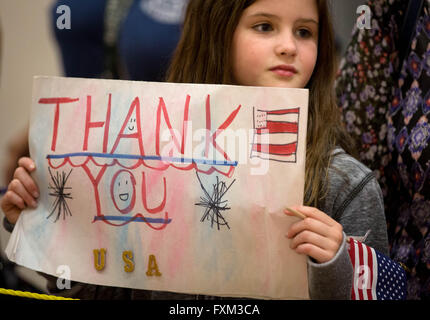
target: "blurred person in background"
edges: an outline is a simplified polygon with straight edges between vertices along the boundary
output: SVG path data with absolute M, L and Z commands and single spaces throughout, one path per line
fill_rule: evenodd
M 143 81 L 162 81 L 181 33 L 184 14 L 188 0 L 57 0 L 51 8 L 51 25 L 60 53 L 64 76 L 69 77 L 96 78 L 104 78 Z M 28 137 L 28 127 L 8 142 L 8 157 L 3 165 L 4 180 L 1 185 L 8 185 L 13 178 L 19 157 L 29 156 Z M 2 260 L 0 262 L 0 287 L 23 290 L 38 291 L 21 281 L 15 274 L 12 262 Z M 70 23 L 61 28 L 64 11 L 65 7 L 70 15 Z M 7 219 L 3 219 L 3 227 L 10 233 L 13 229 L 13 225 L 8 223 Z M 48 286 L 54 292 L 56 281 L 48 277 Z M 3 187 L 2 194 L 6 191 Z
M 422 0 L 375 0 L 366 2 L 372 12 L 371 29 L 355 27 L 352 38 L 341 65 L 337 82 L 338 103 L 342 110 L 347 130 L 355 138 L 360 155 L 359 159 L 374 171 L 381 185 L 384 196 L 385 208 L 390 246 L 391 258 L 404 266 L 408 276 L 408 299 L 430 299 L 430 109 L 430 2 Z
M 65 77 L 100 78 L 106 78 L 141 81 L 163 81 L 169 62 L 180 36 L 183 17 L 188 0 L 57 0 L 51 8 L 51 24 L 60 52 Z M 14 140 L 9 142 L 8 152 L 10 156 L 4 167 L 4 179 L 3 184 L 7 185 L 13 178 L 13 174 L 19 158 L 28 155 L 28 129 L 22 131 Z M 59 28 L 58 21 L 61 17 L 63 6 L 68 6 L 71 20 L 69 28 Z
M 180 35 L 184 12 L 188 0 L 58 0 L 52 8 L 52 26 L 60 50 L 64 68 L 64 74 L 68 77 L 107 78 L 143 81 L 162 81 L 167 67 Z M 57 27 L 57 20 L 60 16 L 62 6 L 70 7 L 71 19 L 70 29 L 61 29 Z

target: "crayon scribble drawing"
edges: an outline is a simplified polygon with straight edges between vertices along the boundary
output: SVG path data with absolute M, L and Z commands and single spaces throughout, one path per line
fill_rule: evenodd
M 71 192 L 66 192 L 71 190 L 73 188 L 65 186 L 69 177 L 73 170 L 72 168 L 67 174 L 64 171 L 60 174 L 57 170 L 56 175 L 53 175 L 49 167 L 48 169 L 52 183 L 49 184 L 48 189 L 51 190 L 48 195 L 55 198 L 50 214 L 47 217 L 48 220 L 55 212 L 56 216 L 54 222 L 57 222 L 62 215 L 64 220 L 68 216 L 72 216 L 72 213 L 67 203 L 67 199 L 72 200 Z
M 228 200 L 223 200 L 223 199 L 227 192 L 231 187 L 236 180 L 235 178 L 228 186 L 224 181 L 219 181 L 219 176 L 216 176 L 216 183 L 212 185 L 212 191 L 206 189 L 201 180 L 197 172 L 196 171 L 197 178 L 201 187 L 203 191 L 204 195 L 200 197 L 200 201 L 194 205 L 204 207 L 205 209 L 204 213 L 200 221 L 204 222 L 205 220 L 210 221 L 211 228 L 216 224 L 218 230 L 220 230 L 220 226 L 225 226 L 230 230 L 230 226 L 224 216 L 226 211 L 232 209 L 228 205 Z
M 258 158 L 284 162 L 296 163 L 297 159 L 297 151 L 299 127 L 299 120 L 300 108 L 291 108 L 292 109 L 269 110 L 254 110 L 254 140 L 252 146 L 251 157 L 258 157 Z

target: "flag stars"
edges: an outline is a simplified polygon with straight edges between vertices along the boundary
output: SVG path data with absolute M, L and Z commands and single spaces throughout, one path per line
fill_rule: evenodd
M 371 292 L 368 287 L 366 289 L 354 288 L 353 299 L 358 299 L 363 300 L 367 299 L 371 300 L 375 299 L 382 300 L 390 300 L 405 299 L 406 295 L 406 276 L 404 271 L 396 262 L 381 254 L 372 248 L 355 240 L 349 241 L 350 247 L 350 252 L 354 250 L 354 255 L 350 255 L 353 262 L 357 259 L 360 270 L 365 267 L 369 268 L 371 279 Z

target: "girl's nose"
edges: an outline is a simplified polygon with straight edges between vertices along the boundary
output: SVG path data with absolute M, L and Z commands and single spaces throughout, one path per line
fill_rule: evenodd
M 285 32 L 281 34 L 279 34 L 275 50 L 277 55 L 286 56 L 295 56 L 297 53 L 297 47 L 296 40 L 292 32 Z

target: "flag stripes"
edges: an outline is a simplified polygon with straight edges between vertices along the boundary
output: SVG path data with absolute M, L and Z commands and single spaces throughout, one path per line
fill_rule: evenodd
M 260 157 L 258 158 L 287 162 L 296 162 L 296 157 L 299 126 L 298 124 L 300 108 L 290 108 L 292 109 L 268 110 L 254 110 L 254 138 L 251 150 L 251 157 Z
M 399 264 L 387 257 L 381 254 L 372 248 L 350 237 L 348 241 L 350 257 L 354 271 L 353 280 L 353 285 L 351 295 L 351 300 L 401 300 L 406 298 L 406 276 L 404 271 Z

